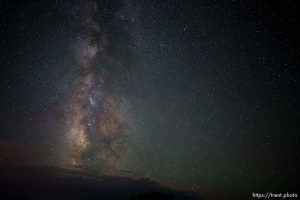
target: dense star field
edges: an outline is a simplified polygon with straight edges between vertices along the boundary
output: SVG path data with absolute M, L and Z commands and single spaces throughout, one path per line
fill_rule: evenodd
M 296 187 L 299 183 L 299 172 L 295 169 L 299 159 L 299 70 L 299 39 L 300 23 L 296 13 L 299 9 L 295 1 L 269 1 L 165 0 L 97 0 L 73 1 L 69 0 L 43 1 L 4 0 L 0 2 L 0 176 L 0 187 L 7 180 L 14 180 L 23 168 L 30 173 L 43 174 L 44 180 L 52 180 L 52 172 L 63 171 L 63 177 L 67 177 L 68 172 L 76 176 L 87 175 L 97 177 L 105 174 L 110 176 L 109 184 L 114 185 L 115 177 L 119 185 L 131 185 L 131 178 L 146 180 L 145 188 L 170 187 L 174 191 L 185 191 L 201 198 L 231 199 L 235 197 L 242 199 L 252 198 L 252 192 L 296 192 Z M 6 177 L 1 179 L 1 174 L 11 174 L 15 178 Z M 152 181 L 156 183 L 155 187 L 149 186 Z M 85 187 L 91 183 L 82 182 Z

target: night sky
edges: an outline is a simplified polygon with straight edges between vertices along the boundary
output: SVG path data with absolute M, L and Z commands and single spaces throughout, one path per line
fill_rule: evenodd
M 256 191 L 274 191 L 291 192 L 296 187 L 299 175 L 295 168 L 299 158 L 299 100 L 299 39 L 300 23 L 296 13 L 300 10 L 295 1 L 227 1 L 207 0 L 199 1 L 185 0 L 151 1 L 141 0 L 33 1 L 8 0 L 0 2 L 0 163 L 52 166 L 68 169 L 79 168 L 103 171 L 129 171 L 176 187 L 210 195 L 230 191 L 243 191 L 249 196 Z M 22 156 L 16 156 L 16 150 L 21 148 Z

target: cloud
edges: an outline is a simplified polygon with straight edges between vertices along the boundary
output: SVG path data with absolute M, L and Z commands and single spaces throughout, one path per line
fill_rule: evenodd
M 45 150 L 42 148 L 34 145 L 17 143 L 16 141 L 8 140 L 3 140 L 5 141 L 0 141 L 0 164 L 15 164 L 19 165 L 24 164 L 31 164 L 40 162 L 47 154 Z

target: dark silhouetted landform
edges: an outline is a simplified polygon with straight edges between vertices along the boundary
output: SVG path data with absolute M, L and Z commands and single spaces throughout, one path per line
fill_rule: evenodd
M 154 199 L 158 200 L 163 199 L 199 199 L 189 193 L 174 190 L 161 185 L 153 180 L 145 178 L 138 179 L 129 177 L 102 175 L 98 174 L 94 176 L 88 172 L 86 173 L 82 171 L 70 170 L 53 167 L 37 167 L 27 166 L 19 167 L 1 164 L 0 167 L 0 199 L 15 199 L 48 200 L 49 199 L 62 200 L 70 199 L 75 200 L 94 200 L 117 199 L 133 200 L 142 199 Z

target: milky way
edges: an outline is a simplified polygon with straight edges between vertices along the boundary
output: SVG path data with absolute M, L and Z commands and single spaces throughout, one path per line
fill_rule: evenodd
M 105 5 L 98 5 L 96 1 L 87 1 L 81 5 L 79 25 L 80 26 L 78 36 L 76 40 L 76 65 L 74 85 L 68 96 L 69 108 L 65 122 L 66 145 L 64 151 L 67 156 L 63 158 L 67 163 L 74 166 L 82 165 L 108 167 L 117 166 L 122 161 L 119 153 L 125 146 L 121 144 L 129 130 L 128 115 L 127 111 L 124 107 L 124 104 L 128 104 L 120 92 L 116 90 L 114 85 L 118 80 L 106 80 L 113 79 L 104 69 L 110 67 L 119 66 L 120 64 L 117 58 L 109 52 L 110 42 L 107 38 L 107 33 L 105 25 L 101 24 L 101 20 L 107 15 L 104 13 L 107 9 Z M 113 13 L 110 19 L 106 19 L 109 23 L 118 22 L 118 16 Z M 102 6 L 105 8 L 98 8 Z

